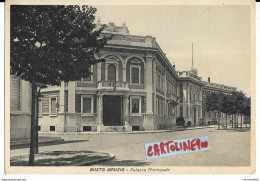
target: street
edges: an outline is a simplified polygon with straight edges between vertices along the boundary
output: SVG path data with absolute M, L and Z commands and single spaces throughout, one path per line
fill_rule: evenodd
M 47 136 L 56 136 L 61 137 L 65 140 L 64 144 L 39 147 L 40 152 L 47 151 L 55 151 L 66 150 L 70 151 L 79 150 L 77 151 L 85 150 L 101 152 L 115 153 L 115 159 L 97 164 L 100 166 L 250 166 L 250 130 L 239 132 L 241 131 L 229 130 L 218 130 L 215 126 L 214 128 L 198 129 L 173 132 L 152 133 L 138 134 L 113 134 L 109 133 L 93 134 L 68 135 L 56 134 L 51 134 Z M 149 160 L 146 159 L 145 155 L 144 144 L 146 143 L 162 141 L 182 139 L 187 138 L 200 137 L 202 136 L 208 136 L 209 144 L 209 150 L 207 151 L 197 152 L 161 158 Z M 11 155 L 22 154 L 29 153 L 29 148 L 21 149 L 11 150 Z

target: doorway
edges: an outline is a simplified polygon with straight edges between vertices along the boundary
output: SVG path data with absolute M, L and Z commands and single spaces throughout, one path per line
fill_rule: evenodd
M 111 96 L 105 95 L 103 98 L 103 122 L 104 126 L 123 126 L 121 117 L 122 113 L 122 100 L 121 96 Z

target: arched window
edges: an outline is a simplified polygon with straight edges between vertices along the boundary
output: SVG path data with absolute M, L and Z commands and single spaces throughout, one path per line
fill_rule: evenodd
M 108 71 L 107 72 L 108 76 L 107 74 L 108 79 L 106 80 L 111 81 L 116 81 L 116 69 L 115 65 L 111 64 L 108 65 Z

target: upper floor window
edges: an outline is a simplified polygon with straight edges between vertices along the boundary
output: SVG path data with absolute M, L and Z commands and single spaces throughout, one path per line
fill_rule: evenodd
M 130 68 L 131 69 L 130 73 L 130 77 L 131 83 L 135 83 L 139 84 L 140 82 L 140 73 L 141 69 L 140 66 L 136 65 L 131 65 Z
M 87 77 L 83 78 L 82 77 L 82 81 L 91 82 L 93 81 L 93 75 L 91 74 Z M 93 65 L 91 65 L 90 70 L 90 72 L 93 73 Z
M 107 72 L 107 80 L 110 81 L 116 81 L 116 66 L 113 64 L 109 64 L 107 68 L 108 69 Z

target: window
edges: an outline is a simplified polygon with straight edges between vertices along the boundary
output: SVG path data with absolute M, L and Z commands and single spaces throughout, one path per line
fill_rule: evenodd
M 91 126 L 83 126 L 83 132 L 91 131 Z
M 116 66 L 112 64 L 109 64 L 107 68 L 108 70 L 107 71 L 107 75 L 108 81 L 114 81 L 112 82 L 116 81 Z
M 20 111 L 20 102 L 21 94 L 20 96 L 21 92 L 21 79 L 18 77 L 11 76 L 10 79 L 11 90 L 10 93 L 10 97 L 11 111 Z
M 131 115 L 134 116 L 141 116 L 141 97 L 131 97 L 130 101 Z
M 161 78 L 161 90 L 164 90 L 164 80 L 162 75 Z
M 140 126 L 134 126 L 133 124 L 132 129 L 132 131 L 140 131 Z
M 165 107 L 164 101 L 162 101 L 162 117 L 164 117 Z
M 55 126 L 50 126 L 50 131 L 55 131 Z
M 42 101 L 43 100 L 39 99 L 39 103 L 38 106 L 39 104 L 38 110 L 39 112 L 37 113 L 42 114 Z
M 169 116 L 168 104 L 166 104 L 165 111 L 165 115 L 168 116 Z
M 82 78 L 82 81 L 91 82 L 93 81 L 93 76 L 91 73 L 88 77 Z M 90 73 L 91 71 L 93 74 L 93 65 L 91 65 Z
M 49 114 L 52 116 L 56 116 L 57 114 L 57 97 L 55 96 L 50 96 L 49 99 L 49 108 L 50 106 L 49 110 Z
M 161 86 L 161 77 L 162 76 L 158 75 L 159 81 L 158 87 L 160 90 Z
M 82 95 L 81 98 L 81 115 L 84 116 L 93 116 L 93 96 L 87 95 Z
M 132 65 L 130 66 L 131 72 L 130 76 L 131 78 L 131 83 L 138 83 L 136 84 L 140 83 L 140 69 L 141 71 L 140 66 L 136 66 Z

